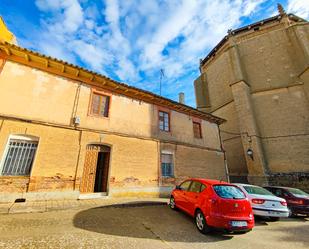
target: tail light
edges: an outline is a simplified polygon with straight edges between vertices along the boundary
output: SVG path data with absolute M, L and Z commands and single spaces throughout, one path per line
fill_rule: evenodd
M 304 201 L 302 200 L 289 200 L 289 204 L 303 205 L 304 203 Z
M 265 201 L 266 200 L 260 199 L 252 199 L 252 203 L 257 204 L 263 204 Z
M 279 202 L 282 204 L 280 205 L 287 206 L 287 203 L 284 201 Z

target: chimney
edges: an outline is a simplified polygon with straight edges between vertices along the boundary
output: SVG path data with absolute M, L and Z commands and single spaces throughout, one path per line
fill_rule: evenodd
M 185 96 L 183 92 L 180 92 L 179 95 L 179 103 L 184 104 L 185 104 Z

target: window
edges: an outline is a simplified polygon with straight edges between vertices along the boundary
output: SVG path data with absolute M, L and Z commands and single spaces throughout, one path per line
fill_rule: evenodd
M 11 138 L 7 147 L 4 162 L 3 162 L 1 174 L 4 175 L 19 176 L 26 175 L 30 175 L 31 168 L 33 163 L 36 150 L 38 145 L 38 141 L 34 141 L 26 137 L 23 139 L 19 139 Z
M 105 95 L 101 95 L 94 93 L 93 93 L 92 97 L 91 110 L 91 114 L 100 116 L 104 117 L 108 117 L 109 105 L 110 101 L 110 97 Z
M 161 173 L 163 177 L 172 177 L 174 176 L 173 167 L 173 155 L 171 154 L 166 154 L 162 153 L 161 156 Z
M 193 127 L 194 137 L 197 138 L 202 138 L 201 128 L 201 124 L 197 122 L 193 122 Z
M 170 126 L 169 113 L 161 111 L 159 111 L 159 126 L 161 131 L 168 131 L 166 132 L 170 131 L 170 127 L 168 126 Z
M 200 192 L 203 192 L 206 188 L 207 187 L 203 184 L 202 183 Z
M 287 190 L 295 196 L 300 198 L 309 197 L 309 194 L 299 189 L 293 188 L 287 188 Z
M 273 191 L 269 191 L 271 192 L 277 196 L 283 196 L 282 190 L 280 189 L 276 189 Z
M 255 186 L 243 186 L 247 193 L 251 194 L 262 195 L 274 195 L 271 192 L 261 187 Z
M 244 199 L 245 197 L 244 193 L 237 187 L 236 186 L 224 185 L 216 185 L 213 187 L 217 195 L 221 197 L 221 198 L 234 199 Z
M 191 181 L 187 181 L 183 182 L 180 186 L 180 189 L 184 191 L 187 191 L 191 183 Z
M 199 193 L 201 189 L 201 185 L 203 185 L 199 182 L 195 181 L 193 181 L 190 187 L 189 191 L 192 192 Z

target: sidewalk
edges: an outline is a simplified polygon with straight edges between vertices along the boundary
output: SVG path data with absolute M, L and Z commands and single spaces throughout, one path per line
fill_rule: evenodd
M 103 198 L 94 199 L 78 200 L 58 200 L 36 201 L 16 203 L 0 203 L 0 214 L 24 213 L 41 212 L 45 212 L 57 210 L 74 209 L 82 209 L 92 207 L 110 206 L 119 207 L 133 206 L 158 205 L 166 205 L 169 199 L 161 198 L 119 198 L 105 197 Z

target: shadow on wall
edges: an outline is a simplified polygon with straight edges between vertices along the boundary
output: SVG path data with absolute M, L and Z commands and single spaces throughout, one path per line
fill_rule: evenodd
M 152 239 L 165 241 L 188 242 L 214 242 L 231 239 L 233 236 L 214 232 L 209 235 L 204 235 L 198 232 L 192 218 L 180 212 L 171 211 L 166 204 L 162 206 L 125 207 L 120 205 L 119 207 L 112 206 L 95 208 L 82 211 L 76 214 L 73 221 L 75 227 L 98 233 L 127 237 Z

